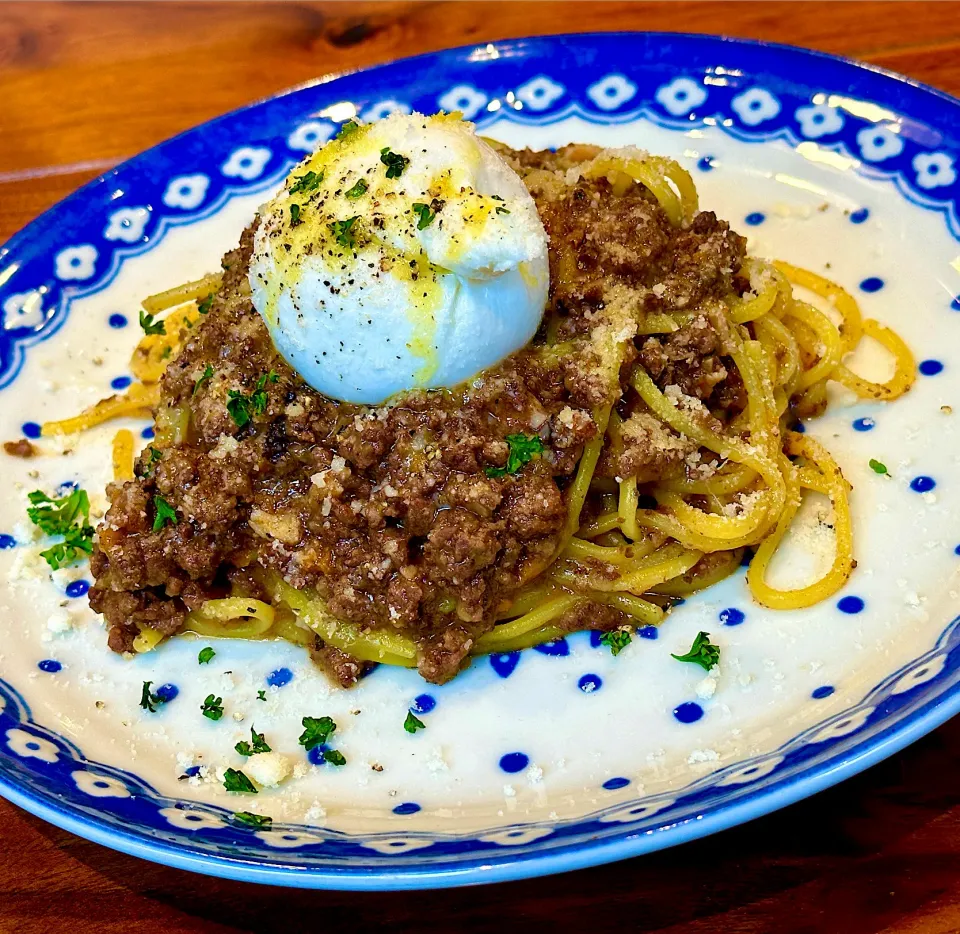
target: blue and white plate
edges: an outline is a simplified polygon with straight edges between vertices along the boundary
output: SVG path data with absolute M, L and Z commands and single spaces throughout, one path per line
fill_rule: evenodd
M 838 390 L 826 416 L 806 426 L 835 452 L 852 484 L 858 568 L 842 594 L 808 611 L 775 613 L 752 604 L 741 574 L 685 603 L 658 630 L 644 630 L 617 658 L 586 632 L 533 650 L 480 659 L 452 684 L 434 688 L 411 672 L 379 668 L 352 692 L 332 691 L 301 650 L 286 644 L 217 643 L 213 662 L 197 665 L 198 641 L 178 640 L 128 662 L 106 651 L 104 629 L 86 607 L 86 568 L 49 574 L 24 516 L 26 492 L 81 482 L 102 510 L 113 424 L 82 437 L 38 441 L 46 456 L 26 461 L 4 456 L 0 527 L 0 793 L 37 815 L 95 841 L 166 864 L 234 878 L 287 885 L 365 889 L 447 886 L 557 872 L 635 855 L 715 832 L 807 796 L 878 761 L 944 721 L 960 708 L 960 432 L 960 102 L 927 88 L 846 61 L 788 48 L 686 35 L 605 35 L 522 40 L 442 52 L 316 83 L 211 122 L 145 153 L 90 184 L 31 224 L 0 251 L 0 438 L 36 437 L 40 421 L 69 414 L 126 384 L 140 298 L 209 271 L 296 160 L 329 138 L 345 117 L 373 120 L 394 111 L 460 110 L 489 136 L 532 148 L 579 141 L 640 146 L 678 158 L 694 175 L 703 203 L 751 237 L 751 249 L 824 272 L 856 294 L 866 313 L 898 328 L 922 362 L 914 391 L 892 405 L 857 403 Z M 253 726 L 296 764 L 294 778 L 254 796 L 227 795 L 217 774 L 243 763 L 232 748 Z M 814 499 L 803 508 L 804 524 L 773 572 L 784 583 L 829 561 L 829 510 Z M 317 764 L 296 743 L 302 716 L 333 716 L 346 767 Z M 723 649 L 719 674 L 671 660 L 703 628 Z M 152 715 L 138 705 L 143 681 L 162 687 L 167 703 Z M 231 816 L 240 809 L 273 817 L 269 832 L 238 827 Z M 227 714 L 217 723 L 201 717 L 200 704 L 209 692 L 222 697 Z M 886 362 L 867 348 L 855 365 L 881 374 Z M 411 707 L 427 727 L 413 736 L 402 728 Z M 887 476 L 870 470 L 870 458 L 887 465 Z M 148 438 L 146 422 L 127 423 Z

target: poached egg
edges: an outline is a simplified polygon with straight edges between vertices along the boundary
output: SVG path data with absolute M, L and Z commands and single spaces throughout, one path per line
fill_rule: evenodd
M 337 137 L 297 166 L 274 199 L 261 207 L 249 277 L 254 305 L 264 320 L 278 351 L 314 389 L 334 399 L 376 405 L 405 390 L 453 387 L 526 345 L 538 329 L 546 302 L 549 280 L 547 237 L 532 198 L 517 173 L 457 115 L 396 115 L 370 125 L 345 123 Z

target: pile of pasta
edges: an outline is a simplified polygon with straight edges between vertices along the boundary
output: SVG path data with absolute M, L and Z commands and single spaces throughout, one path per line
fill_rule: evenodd
M 568 518 L 553 560 L 499 612 L 496 626 L 476 641 L 473 653 L 506 652 L 553 640 L 563 635 L 562 617 L 586 602 L 620 609 L 632 626 L 659 624 L 676 600 L 712 585 L 739 568 L 750 550 L 747 584 L 758 604 L 777 609 L 802 609 L 823 600 L 843 586 L 855 566 L 848 485 L 835 461 L 819 442 L 789 427 L 798 419 L 824 411 L 828 382 L 837 382 L 865 400 L 894 400 L 911 387 L 916 369 L 912 353 L 897 334 L 873 319 L 863 319 L 856 300 L 838 285 L 810 271 L 784 263 L 749 258 L 740 272 L 749 277 L 750 292 L 728 295 L 711 312 L 725 314 L 735 345 L 731 355 L 746 390 L 747 406 L 721 429 L 704 411 L 664 393 L 638 363 L 618 390 L 624 395 L 593 414 L 600 431 L 586 446 L 567 494 Z M 260 583 L 270 595 L 270 603 L 239 594 L 209 601 L 189 615 L 187 628 L 202 635 L 247 638 L 279 637 L 306 644 L 313 635 L 359 659 L 413 667 L 417 657 L 416 643 L 398 631 L 370 631 L 332 617 L 317 594 L 294 589 L 273 571 L 262 571 Z M 219 289 L 220 276 L 209 276 L 145 300 L 143 309 L 152 316 L 166 311 L 165 334 L 144 337 L 134 353 L 130 368 L 138 380 L 125 394 L 107 399 L 72 419 L 43 425 L 44 434 L 79 431 L 119 416 L 149 414 L 159 401 L 158 380 L 201 317 L 198 301 Z M 635 477 L 613 482 L 594 476 L 603 448 L 620 444 L 619 402 L 634 393 L 653 414 L 674 431 L 699 445 L 717 467 L 708 477 L 681 472 L 640 488 Z M 836 554 L 823 577 L 795 589 L 776 589 L 767 581 L 769 564 L 792 524 L 807 490 L 825 495 L 832 504 Z M 602 154 L 590 162 L 584 174 L 607 178 L 615 195 L 635 184 L 644 185 L 657 199 L 674 225 L 688 224 L 697 212 L 697 194 L 689 174 L 673 161 L 662 157 L 626 158 Z M 893 375 L 885 383 L 871 382 L 853 372 L 844 362 L 865 336 L 881 344 L 893 360 Z M 640 335 L 670 334 L 691 321 L 703 308 L 677 313 L 640 314 Z M 133 436 L 120 431 L 113 446 L 117 480 L 132 477 Z M 794 286 L 819 295 L 828 312 L 798 298 Z M 136 648 L 147 651 L 160 641 L 159 633 L 143 632 Z

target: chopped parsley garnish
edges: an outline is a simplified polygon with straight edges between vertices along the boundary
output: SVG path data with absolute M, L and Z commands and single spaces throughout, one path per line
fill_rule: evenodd
M 258 690 L 257 695 L 257 700 L 266 702 L 265 690 Z
M 145 335 L 166 335 L 165 322 L 155 320 L 154 315 L 141 310 L 139 314 L 139 321 Z
M 257 794 L 257 790 L 251 781 L 242 771 L 231 768 L 225 770 L 223 782 L 224 788 L 229 792 Z
M 272 819 L 270 816 L 254 814 L 250 812 L 241 811 L 233 813 L 233 822 L 238 825 L 252 829 L 261 830 L 268 830 L 272 825 Z
M 361 197 L 368 189 L 368 183 L 363 179 L 359 179 L 350 189 L 345 192 L 345 197 L 352 200 L 355 200 Z
M 210 380 L 214 373 L 212 365 L 208 364 L 205 368 L 203 373 L 197 380 L 193 389 L 192 395 L 195 396 L 203 384 Z
M 64 540 L 41 552 L 43 558 L 54 571 L 75 562 L 83 555 L 92 554 L 94 529 L 89 524 L 89 501 L 87 493 L 81 489 L 74 489 L 66 496 L 55 500 L 38 490 L 27 494 L 31 505 L 27 510 L 29 519 L 48 535 L 62 535 Z
M 400 154 L 391 151 L 389 147 L 384 147 L 381 151 L 380 161 L 387 166 L 386 178 L 399 178 L 409 163 L 411 159 Z
M 683 655 L 678 655 L 671 653 L 671 657 L 679 661 L 697 664 L 708 671 L 718 664 L 720 656 L 720 648 L 709 641 L 709 633 L 701 631 L 696 636 L 689 651 Z
M 198 302 L 198 310 L 199 314 L 204 315 L 208 314 L 211 309 L 214 296 L 214 293 L 210 293 L 202 301 Z
M 153 471 L 156 465 L 162 458 L 162 452 L 152 445 L 148 447 L 149 454 L 146 466 L 146 476 L 149 476 Z
M 340 129 L 336 135 L 335 139 L 340 140 L 344 140 L 348 138 L 360 129 L 360 125 L 351 119 L 342 124 Z
M 151 713 L 155 713 L 158 706 L 162 705 L 167 702 L 161 695 L 150 692 L 152 681 L 145 681 L 142 686 L 142 691 L 140 701 L 140 706 Z
M 175 510 L 160 495 L 154 495 L 154 502 L 156 513 L 152 528 L 155 532 L 161 530 L 167 522 L 175 526 L 178 521 Z
M 85 519 L 89 517 L 89 501 L 87 493 L 78 487 L 61 499 L 53 499 L 38 490 L 28 493 L 28 499 L 32 505 L 26 510 L 30 520 L 48 535 L 65 534 L 81 516 Z
M 353 246 L 355 234 L 352 229 L 359 216 L 355 216 L 342 220 L 333 222 L 328 225 L 334 235 L 336 242 L 340 245 L 348 248 Z
M 227 409 L 238 428 L 242 428 L 250 421 L 253 415 L 262 415 L 266 410 L 268 403 L 267 384 L 277 382 L 279 377 L 272 369 L 269 374 L 262 374 L 258 379 L 253 393 L 246 395 L 235 390 L 229 390 L 228 395 Z
M 295 227 L 302 223 L 300 216 L 301 212 L 301 205 L 294 203 L 290 205 L 291 227 Z
M 222 697 L 216 697 L 211 693 L 206 697 L 201 706 L 201 711 L 204 716 L 214 721 L 220 720 L 224 713 L 224 709 L 222 705 Z
M 431 210 L 431 206 L 425 203 L 415 203 L 411 206 L 413 210 L 418 216 L 417 230 L 423 230 L 436 218 L 436 210 Z
M 511 212 L 506 208 L 502 206 L 497 206 L 495 210 L 499 214 L 510 214 Z
M 336 750 L 324 750 L 323 757 L 326 762 L 336 766 L 343 766 L 346 764 L 346 760 L 342 753 Z
M 600 643 L 608 647 L 613 656 L 617 656 L 631 641 L 631 633 L 625 630 L 613 630 L 615 631 L 604 632 L 600 637 Z
M 328 739 L 336 730 L 336 724 L 328 715 L 320 718 L 302 717 L 303 732 L 300 736 L 298 742 L 308 751 L 318 746 L 326 743 Z
M 418 718 L 414 715 L 412 711 L 408 711 L 407 715 L 403 724 L 404 730 L 411 734 L 415 734 L 417 730 L 426 728 L 426 725 Z
M 299 177 L 289 190 L 289 194 L 305 193 L 314 190 L 320 186 L 324 176 L 322 171 L 318 173 L 311 170 Z
M 889 475 L 889 471 L 885 464 L 875 459 L 869 459 L 869 466 L 877 475 Z
M 215 657 L 216 653 L 214 649 L 208 646 L 202 649 L 201 650 L 198 655 L 198 664 L 207 664 Z
M 254 754 L 272 752 L 271 748 L 266 742 L 262 733 L 257 733 L 251 726 L 251 742 L 241 741 L 235 744 L 235 748 L 236 752 L 243 756 L 248 757 Z
M 509 446 L 508 458 L 505 467 L 487 467 L 485 472 L 488 477 L 499 477 L 509 474 L 515 474 L 537 455 L 543 452 L 544 448 L 542 440 L 536 435 L 529 436 L 521 434 L 507 435 L 505 439 Z

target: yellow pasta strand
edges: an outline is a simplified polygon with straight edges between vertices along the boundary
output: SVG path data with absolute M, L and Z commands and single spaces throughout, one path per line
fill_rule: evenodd
M 132 479 L 134 475 L 134 440 L 133 433 L 127 429 L 121 429 L 114 437 L 112 445 L 112 456 L 113 474 L 115 482 L 122 482 Z

